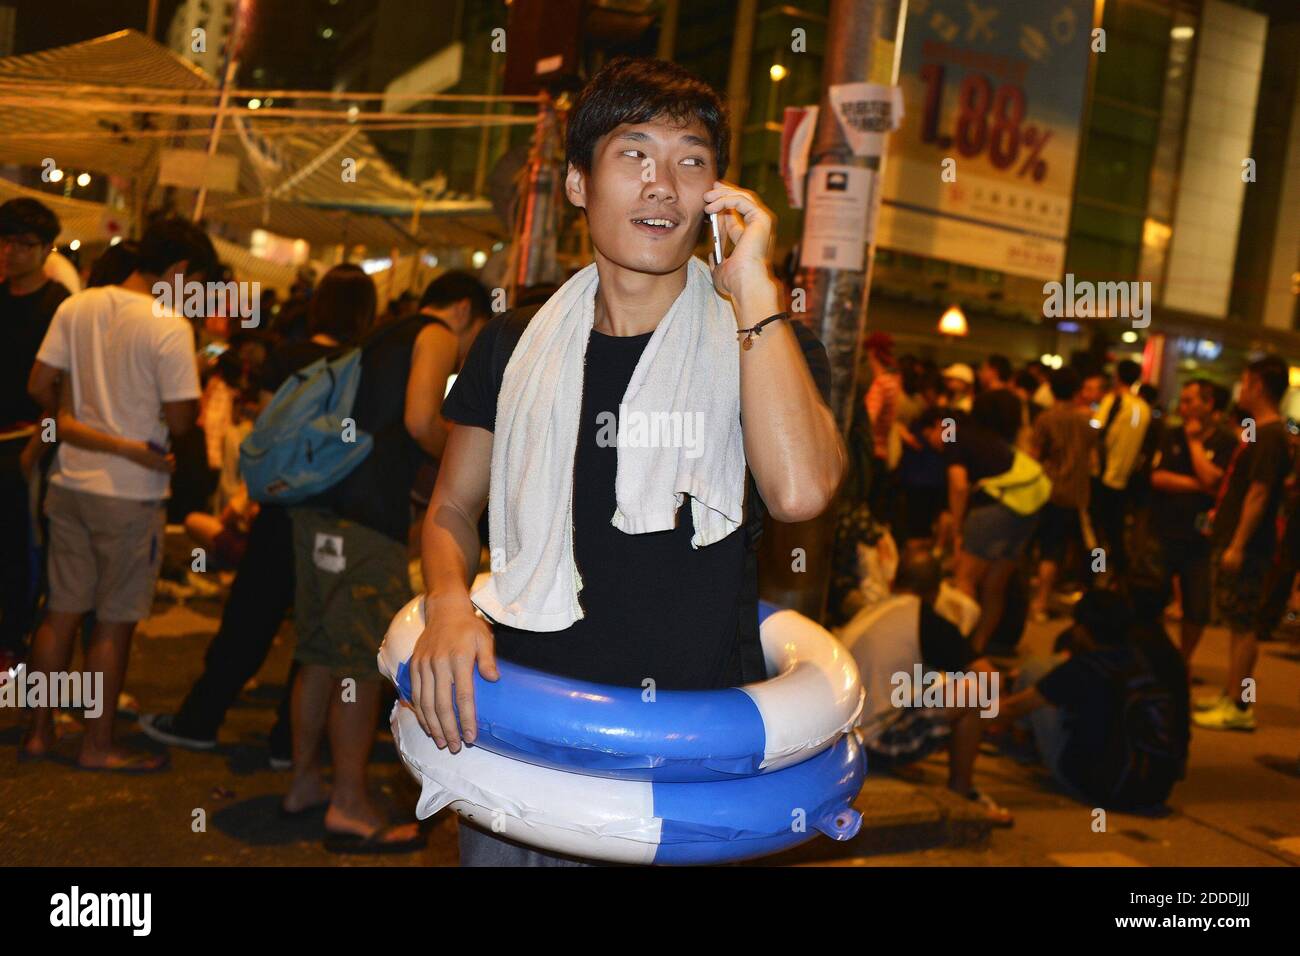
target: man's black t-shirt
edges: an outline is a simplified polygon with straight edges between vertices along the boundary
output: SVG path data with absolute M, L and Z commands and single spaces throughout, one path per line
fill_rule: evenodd
M 1095 780 L 1094 768 L 1103 765 L 1110 766 L 1123 747 L 1123 740 L 1107 740 L 1113 714 L 1120 704 L 1122 689 L 1108 674 L 1123 672 L 1132 663 L 1132 652 L 1127 646 L 1101 648 L 1075 654 L 1039 680 L 1036 687 L 1043 698 L 1064 711 L 1067 739 L 1060 756 L 1060 771 L 1065 778 L 1091 796 L 1095 788 L 1106 790 L 1106 782 Z
M 1189 738 L 1187 677 L 1177 653 L 1165 636 L 1135 628 L 1133 645 L 1105 646 L 1077 653 L 1039 680 L 1036 687 L 1043 698 L 1064 711 L 1066 738 L 1060 757 L 1060 773 L 1091 799 L 1112 791 L 1121 781 L 1107 778 L 1107 769 L 1121 767 L 1128 742 L 1115 735 L 1115 715 L 1124 700 L 1123 674 L 1145 670 L 1174 698 L 1173 726 L 1169 728 L 1171 746 L 1185 758 Z M 1134 647 L 1142 649 L 1140 664 Z
M 1151 505 L 1154 530 L 1162 540 L 1204 540 L 1204 534 L 1197 526 L 1198 516 L 1213 509 L 1215 498 L 1206 493 L 1160 492 L 1153 496 Z M 1153 469 L 1194 477 L 1195 473 L 1188 442 L 1182 427 L 1164 429 L 1160 439 L 1158 458 Z M 1212 463 L 1221 469 L 1226 469 L 1236 445 L 1235 437 L 1223 429 L 1214 428 L 1203 440 L 1206 455 Z
M 1277 542 L 1277 514 L 1283 498 L 1284 484 L 1292 466 L 1290 448 L 1285 427 L 1279 420 L 1257 428 L 1254 442 L 1241 442 L 1232 458 L 1228 484 L 1214 518 L 1213 539 L 1216 547 L 1226 547 L 1231 541 L 1241 517 L 1243 503 L 1251 484 L 1262 481 L 1268 489 L 1268 497 L 1263 515 L 1246 544 L 1246 550 L 1261 556 L 1271 556 Z
M 405 403 L 415 339 L 428 319 L 418 314 L 378 327 L 358 344 L 362 351 L 361 376 L 352 412 L 358 429 L 371 433 L 375 444 L 366 459 L 339 483 L 308 503 L 331 508 L 339 517 L 356 522 L 404 544 L 408 539 L 411 521 L 409 494 L 424 453 L 405 428 Z
M 963 672 L 974 658 L 970 645 L 962 636 L 960 630 L 952 623 L 938 614 L 929 603 L 922 601 L 920 605 L 919 626 L 918 630 L 922 662 L 929 668 L 936 671 Z
M 1015 452 L 1013 446 L 1008 443 L 996 432 L 976 422 L 972 416 L 955 413 L 953 436 L 955 440 L 944 444 L 942 452 L 947 466 L 962 465 L 966 471 L 970 488 L 970 507 L 978 507 L 995 503 L 995 499 L 975 487 L 977 483 L 986 478 L 1004 474 L 1012 468 Z
M 7 281 L 0 282 L 0 431 L 4 431 L 17 424 L 35 422 L 42 411 L 27 393 L 27 383 L 39 349 L 55 312 L 63 300 L 70 296 L 63 284 L 50 280 L 34 292 L 24 295 L 12 295 Z
M 739 622 L 737 608 L 743 582 L 746 543 L 744 528 L 707 547 L 692 549 L 693 524 L 689 500 L 680 507 L 675 530 L 630 535 L 613 527 L 617 446 L 597 444 L 599 413 L 617 414 L 630 378 L 652 333 L 618 338 L 592 330 L 588 344 L 578 442 L 574 460 L 573 531 L 575 558 L 584 585 L 578 596 L 585 616 L 561 632 L 537 633 L 494 624 L 496 650 L 501 658 L 561 676 L 623 686 L 640 686 L 648 678 L 660 689 L 707 689 L 731 686 L 741 681 L 736 650 Z M 505 316 L 491 320 L 478 335 L 442 408 L 445 419 L 494 431 L 498 396 L 506 362 L 500 362 L 493 376 L 493 345 L 505 326 Z M 830 374 L 824 347 L 804 326 L 792 323 L 814 378 L 824 397 L 829 394 Z

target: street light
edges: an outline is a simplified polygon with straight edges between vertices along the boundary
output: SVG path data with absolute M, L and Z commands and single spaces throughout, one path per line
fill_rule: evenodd
M 943 335 L 965 337 L 968 333 L 968 325 L 966 317 L 958 305 L 954 304 L 949 307 L 942 315 L 939 321 L 938 328 L 939 332 Z
M 91 181 L 91 175 L 83 171 L 77 178 L 76 182 L 79 187 L 87 187 Z
M 785 78 L 788 74 L 787 69 L 782 65 L 778 63 L 771 66 L 769 71 L 771 79 L 775 82 L 779 82 Z

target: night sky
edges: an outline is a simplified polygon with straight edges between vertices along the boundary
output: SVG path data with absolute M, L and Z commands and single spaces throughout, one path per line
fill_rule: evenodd
M 90 39 L 130 27 L 143 32 L 147 23 L 148 0 L 0 0 L 0 5 L 15 7 L 17 11 L 14 53 L 22 54 Z M 164 38 L 172 16 L 183 0 L 159 0 L 158 24 L 155 39 Z

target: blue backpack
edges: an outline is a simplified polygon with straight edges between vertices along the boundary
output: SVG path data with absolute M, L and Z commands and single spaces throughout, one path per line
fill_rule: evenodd
M 252 500 L 283 505 L 297 504 L 332 487 L 360 465 L 373 449 L 373 436 L 354 427 L 356 440 L 344 441 L 344 420 L 350 417 L 361 377 L 361 350 L 355 347 L 338 356 L 321 358 L 290 376 L 276 392 L 240 446 L 240 469 Z

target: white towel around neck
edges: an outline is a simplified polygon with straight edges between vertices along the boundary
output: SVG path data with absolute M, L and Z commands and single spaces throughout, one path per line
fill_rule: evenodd
M 598 274 L 595 263 L 575 274 L 534 314 L 507 364 L 498 400 L 491 468 L 489 507 L 489 546 L 492 574 L 472 595 L 473 603 L 493 620 L 519 629 L 543 632 L 563 630 L 585 615 L 577 597 L 582 586 L 573 548 L 573 469 L 579 431 L 586 349 L 593 327 Z M 709 268 L 695 256 L 688 261 L 686 286 L 652 334 L 633 373 L 619 409 L 604 410 L 618 415 L 615 527 L 631 535 L 673 529 L 685 495 L 690 495 L 695 549 L 712 544 L 739 529 L 742 519 L 746 466 L 739 414 L 739 353 L 733 308 L 714 288 Z

